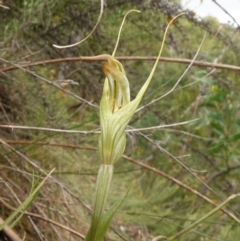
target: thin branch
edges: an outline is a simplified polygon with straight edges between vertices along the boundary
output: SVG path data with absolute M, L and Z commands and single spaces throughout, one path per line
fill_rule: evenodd
M 200 120 L 200 118 L 198 118 L 193 120 L 182 122 L 176 123 L 163 125 L 155 126 L 147 127 L 143 128 L 139 128 L 133 129 L 134 128 L 128 129 L 127 128 L 126 132 L 133 132 L 146 131 L 150 131 L 158 129 L 166 128 L 170 127 L 174 127 L 176 126 L 188 124 L 196 121 Z M 1 128 L 1 124 L 0 126 Z
M 11 125 L 1 125 L 0 123 L 0 127 L 2 128 L 17 129 L 23 129 L 32 130 L 45 131 L 62 133 L 75 134 L 82 134 L 86 135 L 93 134 L 98 134 L 100 133 L 99 129 L 97 129 L 89 131 L 68 130 L 59 129 L 42 127 L 23 126 Z M 193 120 L 182 122 L 171 124 L 162 125 L 149 127 L 143 128 L 133 128 L 125 130 L 128 132 L 131 132 L 146 131 L 159 129 L 171 127 L 188 124 L 196 121 L 200 119 L 201 118 L 198 118 Z
M 135 164 L 144 168 L 157 174 L 162 176 L 167 179 L 181 187 L 187 190 L 196 195 L 202 199 L 206 201 L 216 207 L 218 206 L 215 202 L 210 199 L 196 190 L 183 183 L 177 179 L 161 171 L 142 162 L 136 160 L 130 157 L 123 155 L 123 158 Z M 233 214 L 227 210 L 223 208 L 221 208 L 222 211 L 237 222 L 238 223 L 240 224 L 240 220 Z
M 2 58 L 0 58 L 0 62 L 1 61 L 4 63 L 10 64 L 12 65 L 18 69 L 20 69 L 32 75 L 33 76 L 37 77 L 38 79 L 42 80 L 48 84 L 49 84 L 55 87 L 72 97 L 76 100 L 80 101 L 89 105 L 90 106 L 97 108 L 99 108 L 98 106 L 94 104 L 90 101 L 88 101 L 77 95 L 63 88 L 58 84 L 55 82 L 50 81 L 47 79 L 37 74 L 33 71 L 31 71 L 21 66 L 22 65 L 15 64 Z
M 156 142 L 140 132 L 138 133 L 151 143 L 155 145 L 161 152 L 167 155 L 177 162 L 179 165 L 190 173 L 211 192 L 218 198 L 219 198 L 219 200 L 223 201 L 223 199 L 209 186 L 203 181 L 189 168 L 184 164 L 176 157 L 165 149 L 163 148 L 157 143 Z M 239 215 L 237 211 L 228 206 L 232 211 L 238 215 Z M 236 218 L 239 221 L 236 221 L 240 223 L 240 220 L 239 220 Z
M 236 24 L 239 29 L 240 29 L 240 27 L 238 23 L 234 17 L 224 8 L 215 0 L 212 0 L 215 4 L 225 12 Z
M 0 8 L 1 7 L 5 9 L 11 9 L 9 7 L 4 5 L 0 4 Z
M 71 130 L 57 129 L 53 128 L 37 127 L 25 126 L 9 125 L 0 125 L 1 128 L 8 128 L 13 130 L 14 129 L 19 129 L 36 130 L 43 131 L 56 132 L 60 133 L 77 134 L 82 134 L 86 135 L 91 134 L 100 133 L 98 129 L 90 131 L 85 131 Z
M 96 150 L 96 148 L 91 146 L 84 146 L 72 144 L 60 143 L 55 143 L 45 142 L 37 141 L 19 140 L 4 140 L 5 143 L 12 145 L 34 145 L 51 146 L 67 148 L 80 149 Z M 0 142 L 0 144 L 4 144 L 2 143 Z
M 98 134 L 100 133 L 99 129 L 97 129 L 89 131 L 68 130 L 59 129 L 42 127 L 23 126 L 11 125 L 1 125 L 0 123 L 0 127 L 3 128 L 8 128 L 12 130 L 15 129 L 23 129 L 32 130 L 45 131 L 62 133 L 75 134 L 82 134 L 86 135 L 93 134 Z M 200 119 L 201 118 L 198 118 L 193 120 L 182 122 L 177 123 L 162 125 L 149 127 L 143 128 L 133 128 L 125 130 L 128 132 L 131 132 L 146 131 L 159 129 L 171 127 L 188 124 L 196 121 Z
M 65 62 L 76 62 L 80 61 L 87 62 L 99 62 L 107 60 L 106 57 L 92 56 L 83 56 L 79 57 L 73 57 L 63 58 L 53 59 L 35 62 L 31 63 L 32 62 L 19 63 L 18 66 L 13 63 L 9 62 L 7 63 L 15 66 L 11 66 L 0 69 L 0 72 L 6 72 L 14 70 L 19 69 L 19 66 L 23 68 L 28 67 L 43 65 L 53 64 Z M 231 65 L 225 64 L 219 64 L 208 62 L 198 61 L 189 59 L 175 58 L 164 57 L 160 57 L 159 61 L 165 62 L 176 63 L 184 64 L 188 64 L 192 63 L 193 66 L 206 67 L 214 68 L 219 69 L 226 69 L 234 71 L 240 71 L 240 67 L 238 66 Z M 157 57 L 155 56 L 116 56 L 115 58 L 120 61 L 156 61 Z
M 166 128 L 165 130 L 166 130 L 170 132 L 180 133 L 188 136 L 203 140 L 208 141 L 213 140 L 213 138 L 204 137 L 190 133 L 190 132 L 183 131 L 175 129 Z
M 206 184 L 208 184 L 208 185 L 215 179 L 222 175 L 224 175 L 239 168 L 240 168 L 240 163 L 236 164 L 227 168 L 226 170 L 221 170 L 213 174 L 207 179 Z M 205 186 L 202 191 L 203 192 L 205 192 Z
M 19 236 L 12 228 L 7 225 L 5 225 L 5 227 L 1 230 L 0 231 L 0 232 L 6 234 L 4 235 L 8 237 L 8 239 L 3 239 L 6 240 L 21 241 L 23 240 L 19 237 Z M 1 226 L 4 222 L 4 221 L 0 216 L 0 224 Z M 1 197 L 0 199 L 1 201 Z

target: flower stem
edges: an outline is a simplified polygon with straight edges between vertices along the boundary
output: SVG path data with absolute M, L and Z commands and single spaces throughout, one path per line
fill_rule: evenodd
M 96 186 L 96 191 L 94 200 L 93 211 L 91 226 L 86 236 L 85 241 L 93 241 L 97 238 L 96 235 L 98 229 L 103 215 L 106 201 L 110 186 L 114 168 L 113 165 L 109 165 L 101 164 L 98 173 L 97 181 Z

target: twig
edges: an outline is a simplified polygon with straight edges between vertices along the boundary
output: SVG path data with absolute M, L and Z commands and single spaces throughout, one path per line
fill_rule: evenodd
M 215 0 L 211 0 L 220 8 L 234 21 L 240 30 L 240 27 L 238 23 L 234 17 L 224 8 Z
M 62 133 L 75 134 L 82 134 L 86 135 L 93 134 L 98 134 L 100 133 L 99 129 L 97 129 L 89 131 L 69 130 L 57 129 L 53 128 L 41 127 L 23 126 L 11 125 L 1 125 L 0 123 L 0 127 L 2 128 L 15 129 L 23 129 L 32 130 L 45 131 Z M 199 120 L 201 118 L 198 118 L 193 120 L 182 122 L 172 124 L 168 124 L 156 126 L 149 127 L 143 128 L 134 128 L 128 129 L 125 131 L 130 132 L 146 131 L 159 129 L 171 127 L 188 124 Z
M 9 7 L 4 5 L 0 4 L 0 8 L 1 7 L 5 9 L 11 9 Z
M 55 143 L 45 142 L 37 141 L 19 140 L 4 140 L 5 143 L 12 145 L 21 145 L 25 144 L 30 145 L 35 145 L 52 146 L 59 147 L 70 148 L 81 149 L 96 150 L 96 148 L 91 146 L 84 146 L 72 144 L 60 143 Z M 0 144 L 4 144 L 2 143 L 0 142 Z
M 223 199 L 209 186 L 200 178 L 189 168 L 176 157 L 165 149 L 163 148 L 157 143 L 156 142 L 140 132 L 138 133 L 151 143 L 155 145 L 161 152 L 167 155 L 177 162 L 179 164 L 192 175 L 201 183 L 210 191 L 217 197 L 219 198 L 219 200 L 223 201 Z M 232 211 L 238 215 L 239 215 L 237 211 L 228 206 Z M 239 222 L 240 224 L 240 220 L 236 218 L 237 222 Z
M 5 63 L 10 64 L 14 66 L 18 69 L 20 69 L 32 75 L 33 76 L 37 77 L 38 79 L 42 80 L 48 84 L 49 84 L 57 88 L 66 93 L 70 96 L 77 100 L 87 104 L 93 107 L 98 108 L 98 106 L 94 104 L 90 101 L 88 101 L 73 93 L 61 87 L 61 86 L 54 82 L 50 81 L 47 79 L 37 74 L 33 71 L 31 71 L 17 64 L 15 64 L 2 58 L 0 58 L 0 62 L 1 61 Z
M 226 170 L 221 170 L 213 174 L 207 179 L 206 184 L 208 184 L 209 186 L 210 182 L 211 182 L 218 177 L 225 174 L 237 169 L 240 168 L 240 163 L 239 163 L 237 164 L 236 164 L 227 168 Z M 205 188 L 201 191 L 204 192 L 205 192 Z
M 22 241 L 22 240 L 14 230 L 7 225 L 6 225 L 3 230 L 0 230 L 0 234 L 1 233 L 3 232 L 6 237 L 7 235 L 8 239 L 6 240 L 17 241 Z M 0 225 L 4 223 L 4 221 L 0 216 Z
M 166 128 L 171 127 L 182 125 L 188 124 L 196 121 L 200 120 L 200 118 L 198 118 L 193 120 L 181 122 L 172 124 L 168 124 L 156 126 L 147 127 L 143 128 L 139 128 L 133 129 L 133 128 L 125 130 L 128 132 L 133 132 L 146 131 L 150 131 L 158 129 Z M 1 128 L 1 124 L 0 126 Z
M 9 125 L 0 125 L 1 128 L 8 128 L 13 130 L 14 129 L 19 129 L 36 130 L 43 131 L 56 132 L 61 133 L 78 134 L 83 134 L 85 135 L 99 133 L 99 131 L 98 129 L 90 131 L 85 131 L 71 130 L 57 129 L 53 128 L 37 127 L 25 126 Z
M 210 199 L 196 190 L 192 188 L 171 176 L 159 170 L 144 163 L 136 160 L 127 156 L 123 155 L 123 158 L 135 164 L 153 172 L 157 174 L 162 176 L 167 179 L 181 187 L 187 190 L 196 195 L 202 199 L 215 206 L 216 207 L 218 206 L 215 202 Z M 221 208 L 222 211 L 237 222 L 238 223 L 240 224 L 240 220 L 233 214 L 227 210 L 223 208 Z
M 82 57 L 74 57 L 62 58 L 47 60 L 30 63 L 18 63 L 18 67 L 16 64 L 13 63 L 9 62 L 7 63 L 15 66 L 11 66 L 0 69 L 0 72 L 6 72 L 14 70 L 19 69 L 19 66 L 23 68 L 41 65 L 45 65 L 58 63 L 67 62 L 76 62 L 80 61 L 87 62 L 100 62 L 106 60 L 106 58 L 104 57 L 92 56 L 84 56 Z M 226 69 L 234 71 L 240 71 L 240 67 L 238 66 L 231 65 L 225 64 L 219 64 L 208 62 L 192 60 L 190 59 L 174 58 L 164 57 L 160 57 L 159 61 L 165 62 L 176 63 L 184 64 L 188 64 L 192 63 L 193 66 L 205 67 L 209 67 L 219 69 Z M 156 61 L 157 57 L 155 56 L 116 56 L 115 58 L 120 61 Z

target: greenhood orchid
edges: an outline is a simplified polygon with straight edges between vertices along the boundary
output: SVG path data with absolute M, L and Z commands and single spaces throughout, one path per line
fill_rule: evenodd
M 108 54 L 107 56 L 108 62 L 103 62 L 103 71 L 107 78 L 106 79 L 104 85 L 102 97 L 100 104 L 100 115 L 101 131 L 101 135 L 99 139 L 99 151 L 101 163 L 110 165 L 114 163 L 121 157 L 123 153 L 125 148 L 126 138 L 125 130 L 126 126 L 134 113 L 135 109 L 129 108 L 130 100 L 130 94 L 129 83 L 125 72 L 123 67 L 121 63 Z
M 159 59 L 161 51 L 160 50 L 159 55 L 149 76 L 147 80 L 134 100 L 130 101 L 130 91 L 128 79 L 125 72 L 124 68 L 120 62 L 110 55 L 101 55 L 106 57 L 108 62 L 103 62 L 103 71 L 106 77 L 103 90 L 102 98 L 100 104 L 100 113 L 101 135 L 99 139 L 99 154 L 102 165 L 103 164 L 111 165 L 117 161 L 122 155 L 124 151 L 126 142 L 126 135 L 125 130 L 127 125 L 131 119 L 135 112 L 151 80 Z
M 109 190 L 113 172 L 114 163 L 118 161 L 124 153 L 126 142 L 126 127 L 134 114 L 143 96 L 147 89 L 156 68 L 164 45 L 162 44 L 157 58 L 150 74 L 148 78 L 135 98 L 136 99 L 130 100 L 130 89 L 128 80 L 123 65 L 117 60 L 114 57 L 123 23 L 120 28 L 116 46 L 112 56 L 107 54 L 98 56 L 99 57 L 103 57 L 108 60 L 102 64 L 104 73 L 106 77 L 105 79 L 102 96 L 100 104 L 100 123 L 101 133 L 99 139 L 99 144 L 98 151 L 101 164 L 98 173 L 96 186 L 96 190 L 93 207 L 93 212 L 91 226 L 86 236 L 85 241 L 101 241 L 104 237 L 106 231 L 114 214 L 125 198 L 119 198 L 118 202 L 105 212 L 104 208 Z M 165 40 L 167 30 L 174 18 L 169 24 L 165 32 L 163 39 L 163 44 Z M 130 10 L 125 16 L 123 22 L 129 12 L 137 10 Z
M 125 15 L 119 30 L 117 41 L 112 55 L 103 55 L 95 56 L 95 59 L 99 57 L 107 59 L 107 62 L 103 62 L 103 71 L 106 77 L 105 79 L 102 96 L 100 103 L 100 125 L 101 133 L 99 139 L 99 144 L 98 151 L 101 164 L 98 173 L 96 185 L 96 189 L 93 206 L 93 212 L 90 227 L 85 238 L 85 241 L 102 241 L 106 232 L 115 213 L 126 197 L 127 193 L 124 197 L 118 199 L 118 201 L 109 209 L 105 212 L 105 206 L 112 178 L 114 167 L 114 163 L 118 161 L 124 153 L 126 142 L 126 127 L 137 109 L 140 102 L 150 83 L 157 66 L 163 47 L 169 26 L 182 14 L 180 14 L 173 18 L 168 24 L 164 34 L 163 39 L 158 56 L 148 78 L 134 99 L 130 101 L 130 89 L 127 76 L 123 66 L 119 61 L 114 58 L 119 41 L 124 22 L 128 14 L 132 12 L 140 12 L 137 10 L 130 10 Z M 77 45 L 79 43 L 66 46 L 60 46 L 54 45 L 55 47 L 60 48 L 72 47 Z M 91 34 L 83 40 L 79 42 L 81 43 L 86 40 Z
M 111 165 L 120 159 L 125 149 L 126 139 L 125 129 L 135 112 L 140 102 L 150 83 L 156 68 L 164 45 L 162 43 L 160 49 L 158 56 L 147 80 L 140 90 L 135 99 L 130 102 L 130 92 L 129 83 L 123 65 L 113 57 L 117 47 L 122 26 L 121 25 L 117 42 L 113 55 L 101 55 L 99 56 L 107 58 L 107 62 L 103 62 L 103 71 L 106 77 L 104 84 L 103 92 L 100 104 L 100 116 L 101 134 L 99 140 L 99 153 L 101 164 Z M 167 31 L 172 22 L 182 14 L 180 14 L 171 20 L 166 29 L 163 39 L 163 43 L 164 43 Z M 137 10 L 132 10 L 128 12 L 136 11 Z M 124 16 L 124 20 L 128 13 Z

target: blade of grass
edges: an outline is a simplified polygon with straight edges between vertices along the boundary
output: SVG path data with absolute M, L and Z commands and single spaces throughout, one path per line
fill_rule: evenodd
M 0 231 L 7 225 L 9 225 L 11 227 L 13 226 L 8 224 L 14 220 L 19 213 L 21 213 L 20 217 L 23 213 L 29 206 L 33 201 L 37 195 L 40 189 L 48 178 L 52 173 L 55 169 L 55 167 L 41 182 L 30 194 L 20 206 L 0 225 Z M 14 222 L 15 224 L 15 221 Z

